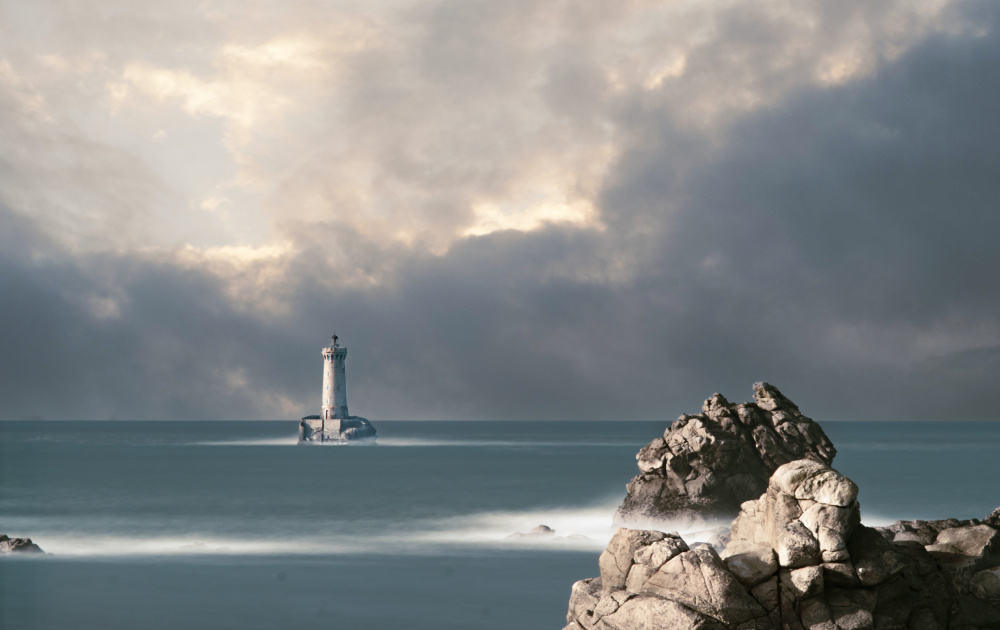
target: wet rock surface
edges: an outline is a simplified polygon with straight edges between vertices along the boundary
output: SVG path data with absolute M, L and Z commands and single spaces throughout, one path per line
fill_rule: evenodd
M 806 416 L 773 385 L 758 382 L 753 386 L 754 402 L 731 404 L 719 393 L 705 401 L 701 414 L 681 416 L 667 428 L 662 438 L 656 438 L 636 455 L 640 472 L 627 486 L 628 494 L 615 515 L 615 524 L 633 526 L 671 526 L 681 528 L 708 524 L 720 520 L 729 521 L 738 513 L 743 502 L 758 497 L 766 488 L 771 474 L 781 465 L 804 458 L 829 466 L 837 452 L 818 424 Z
M 954 630 L 1000 629 L 1000 533 L 993 515 L 984 519 L 898 522 L 878 529 L 861 525 L 857 485 L 824 463 L 802 458 L 777 467 L 759 498 L 744 502 L 732 525 L 730 542 L 720 555 L 708 544 L 688 546 L 677 533 L 619 528 L 599 560 L 601 576 L 575 583 L 570 600 L 566 630 L 684 629 L 781 630 Z

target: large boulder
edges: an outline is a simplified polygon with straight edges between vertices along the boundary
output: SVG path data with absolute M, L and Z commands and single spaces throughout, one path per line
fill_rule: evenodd
M 783 464 L 805 458 L 827 465 L 832 463 L 836 450 L 819 425 L 805 415 L 775 387 L 766 383 L 755 383 L 754 402 L 731 404 L 720 394 L 715 394 L 704 403 L 701 414 L 681 416 L 667 428 L 662 438 L 657 438 L 640 450 L 636 457 L 640 472 L 627 486 L 627 496 L 615 514 L 615 523 L 619 525 L 676 528 L 707 526 L 719 520 L 729 521 L 737 514 L 743 502 L 758 497 L 764 490 L 772 473 Z
M 810 460 L 800 460 L 780 466 L 775 472 L 765 493 L 758 500 L 745 502 L 740 513 L 733 522 L 730 545 L 738 548 L 747 544 L 766 545 L 776 552 L 778 564 L 782 567 L 793 568 L 825 562 L 842 562 L 848 559 L 848 539 L 860 521 L 858 504 L 856 500 L 858 489 L 855 484 L 826 465 Z
M 898 522 L 883 529 L 861 525 L 857 486 L 850 479 L 815 459 L 801 459 L 778 466 L 759 498 L 744 502 L 731 528 L 731 539 L 720 555 L 708 544 L 688 546 L 679 535 L 652 530 L 618 529 L 599 561 L 601 576 L 574 584 L 567 619 L 567 630 L 867 630 L 981 630 L 1000 628 L 1000 531 L 991 519 Z

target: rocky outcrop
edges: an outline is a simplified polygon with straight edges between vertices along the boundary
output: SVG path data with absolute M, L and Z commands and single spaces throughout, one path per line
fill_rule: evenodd
M 517 537 L 515 538 L 538 537 L 550 537 L 555 536 L 555 530 L 548 526 L 543 524 L 539 524 L 525 533 L 518 532 L 508 536 L 508 538 Z
M 688 546 L 680 536 L 652 530 L 618 529 L 599 560 L 601 576 L 578 582 L 572 588 L 566 630 L 971 630 L 1000 628 L 1000 532 L 990 519 L 898 522 L 886 528 L 870 528 L 861 524 L 856 484 L 827 465 L 813 460 L 797 460 L 778 467 L 760 498 L 745 502 L 732 525 L 731 541 L 720 555 L 708 544 Z
M 6 535 L 0 533 L 0 554 L 15 553 L 43 553 L 42 549 L 28 538 L 10 538 Z
M 718 392 L 704 402 L 701 414 L 681 416 L 667 428 L 662 438 L 656 438 L 636 455 L 641 473 L 627 485 L 628 494 L 614 516 L 616 525 L 665 526 L 683 529 L 706 525 L 718 520 L 730 521 L 739 511 L 741 503 L 760 495 L 767 486 L 771 474 L 781 465 L 804 458 L 829 465 L 837 452 L 819 425 L 805 415 L 774 386 L 766 383 L 754 383 L 754 402 L 731 404 Z
M 376 430 L 368 419 L 356 416 L 334 419 L 322 419 L 318 416 L 307 416 L 300 421 L 299 436 L 298 443 L 318 443 L 341 444 L 353 442 L 374 443 L 377 436 Z
M 516 532 L 506 536 L 506 540 L 530 542 L 541 541 L 575 542 L 582 541 L 590 541 L 591 539 L 586 536 L 579 534 L 557 535 L 557 531 L 546 525 L 542 524 L 530 529 L 528 532 Z

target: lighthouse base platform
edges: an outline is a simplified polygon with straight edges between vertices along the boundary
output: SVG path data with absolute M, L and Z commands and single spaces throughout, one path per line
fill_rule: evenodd
M 356 416 L 350 416 L 346 418 L 323 419 L 319 416 L 308 416 L 300 419 L 298 444 L 335 444 L 360 443 L 374 444 L 377 432 L 371 422 L 365 418 Z

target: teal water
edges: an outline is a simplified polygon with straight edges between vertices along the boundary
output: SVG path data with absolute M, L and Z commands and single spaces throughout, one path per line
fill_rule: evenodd
M 562 627 L 570 585 L 575 580 L 597 574 L 597 557 L 611 533 L 611 515 L 635 469 L 635 451 L 664 430 L 666 422 L 380 422 L 378 447 L 295 446 L 296 422 L 0 422 L 0 533 L 31 537 L 52 556 L 7 558 L 0 561 L 0 628 L 332 628 L 537 629 Z M 1000 503 L 1000 423 L 824 423 L 824 428 L 839 450 L 834 466 L 860 484 L 863 519 L 873 525 L 901 518 L 982 517 Z M 559 537 L 544 541 L 507 539 L 508 535 L 543 523 L 555 528 Z

